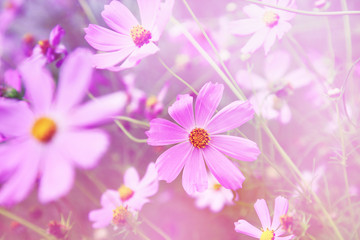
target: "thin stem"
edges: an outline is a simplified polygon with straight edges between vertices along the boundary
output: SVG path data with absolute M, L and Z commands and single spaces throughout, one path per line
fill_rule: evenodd
M 197 95 L 198 95 L 198 92 L 189 84 L 174 72 L 171 68 L 166 65 L 164 61 L 160 58 L 158 58 L 160 62 L 167 70 L 168 71 L 176 78 L 179 80 L 185 85 L 192 91 Z
M 114 121 L 118 127 L 122 130 L 127 137 L 131 140 L 138 143 L 146 143 L 147 141 L 147 139 L 140 139 L 135 137 L 125 129 L 125 128 L 118 120 L 114 120 Z
M 351 64 L 352 60 L 352 49 L 351 32 L 350 19 L 348 15 L 344 15 L 346 16 L 343 16 L 344 26 L 345 39 L 346 57 L 346 65 L 348 68 Z M 343 11 L 347 11 L 348 9 L 347 3 L 346 0 L 341 0 L 341 6 Z
M 165 232 L 155 225 L 150 221 L 146 218 L 142 216 L 142 220 L 155 231 L 160 235 L 166 240 L 171 240 L 171 239 Z
M 312 16 L 335 16 L 354 15 L 360 15 L 360 11 L 343 11 L 325 12 L 321 12 L 307 11 L 294 9 L 283 7 L 258 1 L 254 0 L 245 0 L 248 2 L 254 3 L 256 4 L 274 8 L 276 9 L 283 10 L 289 12 L 295 13 L 303 15 Z
M 17 222 L 33 231 L 37 233 L 46 239 L 52 240 L 56 239 L 55 238 L 46 233 L 46 231 L 39 227 L 18 216 L 8 211 L 3 208 L 0 208 L 0 214 L 12 220 Z
M 114 117 L 117 119 L 126 121 L 136 124 L 146 127 L 150 127 L 149 123 L 144 121 L 142 121 L 128 117 L 124 116 L 116 116 L 118 117 Z
M 90 22 L 91 23 L 97 24 L 95 23 L 97 23 L 96 19 L 91 10 L 91 9 L 86 1 L 87 0 L 78 0 L 78 1 L 84 12 Z
M 142 231 L 137 229 L 136 234 L 138 235 L 143 239 L 148 240 L 152 240 L 150 238 L 145 235 Z

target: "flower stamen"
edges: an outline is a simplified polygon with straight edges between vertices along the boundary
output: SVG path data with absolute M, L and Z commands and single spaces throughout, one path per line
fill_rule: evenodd
M 120 199 L 123 201 L 129 200 L 134 194 L 134 191 L 128 187 L 124 185 L 120 185 L 122 186 L 118 189 L 118 191 L 120 195 Z
M 263 16 L 263 20 L 267 26 L 271 28 L 277 25 L 279 21 L 279 15 L 271 11 L 266 11 Z
M 145 44 L 148 44 L 150 40 L 152 37 L 151 32 L 145 29 L 140 25 L 136 25 L 138 26 L 135 26 L 131 29 L 130 34 L 136 46 L 140 48 L 141 47 Z
M 201 148 L 205 148 L 208 144 L 211 139 L 209 136 L 209 135 L 205 129 L 200 128 L 196 128 L 192 130 L 189 136 L 189 140 L 193 146 L 200 149 Z
M 51 141 L 55 134 L 57 130 L 57 127 L 55 123 L 52 119 L 46 117 L 42 117 L 42 118 L 37 119 L 35 123 L 32 128 L 32 135 L 39 141 L 43 143 L 47 143 L 47 142 Z
M 273 230 L 270 230 L 268 229 L 264 231 L 263 232 L 260 237 L 260 240 L 274 240 L 275 238 L 275 234 Z
M 121 206 L 120 206 L 113 210 L 113 217 L 112 222 L 114 225 L 118 225 L 125 224 L 127 222 L 127 218 L 132 214 L 127 210 L 127 207 Z

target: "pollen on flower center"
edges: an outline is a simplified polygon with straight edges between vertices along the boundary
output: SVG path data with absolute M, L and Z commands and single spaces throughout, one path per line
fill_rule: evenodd
M 115 225 L 120 225 L 126 223 L 127 219 L 130 215 L 131 214 L 127 209 L 127 207 L 121 206 L 120 206 L 113 210 L 113 214 L 112 223 Z
M 146 106 L 149 108 L 151 108 L 155 106 L 155 105 L 158 101 L 156 96 L 151 96 L 147 99 L 146 104 Z
M 130 34 L 136 46 L 140 48 L 141 47 L 145 44 L 148 44 L 150 40 L 152 37 L 151 32 L 145 29 L 140 25 L 136 25 L 138 26 L 135 26 L 131 29 Z
M 271 28 L 277 25 L 279 20 L 279 15 L 271 11 L 266 11 L 263 16 L 263 19 L 266 25 Z
M 275 235 L 273 230 L 270 230 L 268 229 L 264 231 L 263 232 L 260 237 L 260 240 L 273 240 L 275 239 Z
M 40 47 L 41 51 L 44 55 L 46 54 L 48 49 L 50 48 L 50 44 L 48 40 L 40 40 L 39 42 L 38 40 L 38 44 Z
M 201 148 L 205 148 L 208 144 L 211 139 L 209 136 L 209 135 L 205 129 L 200 128 L 196 128 L 192 130 L 189 136 L 189 140 L 193 146 L 200 149 Z
M 39 141 L 45 143 L 49 142 L 54 136 L 57 130 L 57 127 L 55 123 L 52 119 L 46 117 L 42 117 L 42 118 L 37 119 L 35 123 L 32 128 L 32 135 Z
M 213 185 L 213 189 L 216 191 L 219 191 L 221 189 L 222 185 L 218 183 L 217 183 Z
M 134 195 L 134 191 L 128 187 L 124 185 L 120 185 L 122 186 L 118 189 L 118 191 L 120 195 L 121 200 L 124 201 L 128 200 Z

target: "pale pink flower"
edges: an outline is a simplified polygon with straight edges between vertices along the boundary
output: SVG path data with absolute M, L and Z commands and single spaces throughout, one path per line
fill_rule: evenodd
M 151 95 L 146 99 L 145 110 L 145 116 L 148 120 L 152 120 L 152 119 L 157 117 L 158 115 L 162 113 L 164 106 L 164 99 L 167 93 L 169 86 L 169 82 L 165 83 L 157 95 Z
M 275 206 L 273 220 L 271 224 L 271 220 L 268 208 L 264 199 L 260 199 L 253 205 L 259 218 L 262 226 L 261 230 L 256 228 L 245 220 L 239 220 L 233 224 L 235 224 L 235 231 L 239 233 L 245 234 L 252 237 L 263 240 L 289 240 L 295 237 L 292 235 L 280 237 L 286 233 L 286 231 L 281 225 L 281 218 L 287 215 L 288 207 L 288 200 L 282 196 L 278 196 L 275 200 Z
M 2 186 L 0 192 L 0 204 L 12 204 L 22 201 L 28 194 L 34 185 L 39 178 L 39 200 L 43 203 L 55 200 L 67 194 L 70 190 L 73 184 L 75 172 L 75 167 L 86 168 L 91 168 L 95 166 L 106 151 L 109 144 L 109 137 L 104 131 L 92 128 L 120 113 L 125 103 L 125 94 L 118 92 L 81 104 L 86 94 L 91 81 L 92 69 L 88 59 L 92 54 L 86 49 L 77 49 L 67 59 L 60 70 L 57 92 L 53 91 L 55 83 L 50 74 L 39 62 L 25 62 L 20 68 L 29 102 L 0 99 L 0 131 L 7 139 L 5 143 L 0 144 L 0 154 L 1 158 L 0 171 L 0 178 L 6 176 L 6 181 Z
M 262 8 L 254 4 L 250 4 L 243 8 L 244 13 L 250 18 L 248 19 L 242 19 L 230 23 L 230 30 L 233 34 L 242 35 L 248 35 L 253 34 L 246 44 L 240 51 L 245 54 L 250 54 L 254 52 L 263 45 L 266 55 L 275 42 L 276 38 L 281 39 L 285 33 L 291 29 L 291 25 L 289 22 L 296 14 L 268 7 Z M 295 8 L 295 0 L 265 0 L 262 2 L 275 5 L 280 7 Z
M 150 201 L 148 198 L 154 195 L 158 190 L 158 181 L 157 174 L 154 163 L 150 163 L 144 176 L 142 180 L 139 180 L 139 176 L 135 168 L 131 167 L 125 173 L 124 178 L 124 182 L 118 190 L 108 190 L 103 193 L 101 197 L 101 209 L 94 210 L 89 213 L 89 220 L 94 222 L 93 225 L 94 228 L 101 228 L 111 224 L 114 216 L 114 210 L 119 207 L 123 207 L 131 209 L 135 211 L 140 211 L 144 204 L 148 203 Z
M 255 161 L 260 152 L 256 144 L 250 140 L 238 137 L 220 134 L 240 126 L 253 118 L 254 110 L 249 102 L 237 101 L 233 102 L 221 110 L 213 116 L 219 104 L 222 97 L 224 88 L 222 84 L 215 84 L 208 82 L 201 89 L 197 97 L 195 105 L 195 117 L 193 106 L 193 97 L 187 94 L 178 96 L 176 101 L 168 110 L 169 114 L 179 125 L 173 123 L 167 120 L 158 118 L 154 119 L 150 122 L 150 130 L 146 133 L 148 137 L 148 144 L 154 146 L 160 146 L 172 144 L 177 144 L 164 152 L 157 158 L 156 165 L 160 180 L 171 182 L 177 177 L 183 168 L 182 183 L 185 190 L 188 194 L 192 194 L 197 191 L 200 192 L 208 189 L 208 182 L 205 161 L 210 171 L 216 178 L 223 187 L 230 189 L 240 189 L 245 178 L 236 165 L 222 154 L 224 154 L 239 160 L 248 161 Z
M 232 205 L 233 201 L 234 195 L 232 191 L 221 186 L 217 180 L 210 174 L 208 174 L 208 189 L 203 192 L 198 192 L 193 195 L 196 199 L 196 205 L 198 208 L 202 208 L 209 207 L 211 211 L 215 212 L 219 212 L 223 209 L 225 205 Z
M 135 76 L 132 74 L 128 74 L 123 78 L 123 82 L 127 96 L 126 112 L 131 116 L 142 113 L 142 111 L 145 105 L 146 99 L 146 93 L 142 90 L 136 87 L 135 82 Z
M 91 46 L 98 50 L 105 52 L 97 54 L 93 57 L 93 62 L 96 68 L 107 69 L 114 71 L 118 71 L 135 66 L 146 56 L 156 53 L 159 49 L 156 44 L 171 14 L 174 0 L 166 0 L 162 3 L 161 0 L 137 0 L 139 6 L 141 21 L 141 25 L 128 8 L 119 1 L 112 0 L 109 5 L 105 5 L 102 17 L 106 23 L 112 30 L 107 29 L 97 25 L 91 24 L 85 30 L 86 34 L 85 39 Z

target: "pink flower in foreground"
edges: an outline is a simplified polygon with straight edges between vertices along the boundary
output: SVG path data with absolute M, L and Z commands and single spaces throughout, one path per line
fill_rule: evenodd
M 86 34 L 85 39 L 92 47 L 106 53 L 100 53 L 94 56 L 93 61 L 96 68 L 107 69 L 114 71 L 118 71 L 135 66 L 146 56 L 156 53 L 159 49 L 155 44 L 158 40 L 171 14 L 174 0 L 167 0 L 163 3 L 159 0 L 138 0 L 141 19 L 141 25 L 130 11 L 119 1 L 113 0 L 109 5 L 105 5 L 102 17 L 106 23 L 112 30 L 107 29 L 97 25 L 91 24 L 85 30 Z
M 75 171 L 74 167 L 89 168 L 94 167 L 105 152 L 109 144 L 108 136 L 104 131 L 91 128 L 117 114 L 123 109 L 126 98 L 125 94 L 119 92 L 111 94 L 83 104 L 81 102 L 85 96 L 91 80 L 92 68 L 87 60 L 92 54 L 86 49 L 77 49 L 67 59 L 60 70 L 60 76 L 56 93 L 54 91 L 54 82 L 49 72 L 42 68 L 38 62 L 25 62 L 21 68 L 21 74 L 23 78 L 29 102 L 0 99 L 0 133 L 6 137 L 7 141 L 0 145 L 1 162 L 0 167 L 0 179 L 5 176 L 6 180 L 0 191 L 0 204 L 13 204 L 23 200 L 28 194 L 39 177 L 39 199 L 43 204 L 57 199 L 67 194 L 73 185 Z
M 204 208 L 208 206 L 212 212 L 218 212 L 222 210 L 223 209 L 225 205 L 229 205 L 233 204 L 233 199 L 234 195 L 231 190 L 225 188 L 221 186 L 217 180 L 210 174 L 208 176 L 209 183 L 207 184 L 209 185 L 208 189 L 203 192 L 199 193 L 195 193 L 194 197 L 196 198 L 196 206 L 200 208 Z
M 244 220 L 238 220 L 235 224 L 235 231 L 262 240 L 289 240 L 295 237 L 292 235 L 281 237 L 283 235 L 287 232 L 281 225 L 281 219 L 287 217 L 288 205 L 288 201 L 285 197 L 278 196 L 275 200 L 275 206 L 273 220 L 271 224 L 271 220 L 268 208 L 264 199 L 259 199 L 254 205 L 254 207 L 262 225 L 262 229 L 260 230 L 255 227 L 246 221 Z
M 173 123 L 167 120 L 159 118 L 153 119 L 150 123 L 150 130 L 146 133 L 148 137 L 148 144 L 154 146 L 160 146 L 179 143 L 166 151 L 157 158 L 156 165 L 160 180 L 171 182 L 177 177 L 183 168 L 182 183 L 185 190 L 188 194 L 192 194 L 197 191 L 200 192 L 208 189 L 208 182 L 205 161 L 210 171 L 216 178 L 223 187 L 230 189 L 240 189 L 245 178 L 236 165 L 222 154 L 244 161 L 255 161 L 260 152 L 255 142 L 243 138 L 219 134 L 238 127 L 253 118 L 254 110 L 249 102 L 235 101 L 228 105 L 213 116 L 219 104 L 222 97 L 224 88 L 222 84 L 214 84 L 210 82 L 202 87 L 197 97 L 195 105 L 195 117 L 193 107 L 193 97 L 187 94 L 183 95 L 179 95 L 175 102 L 168 110 L 169 114 L 179 125 Z
M 130 168 L 125 172 L 124 179 L 124 184 L 120 186 L 119 190 L 107 190 L 101 197 L 101 209 L 94 210 L 89 213 L 89 220 L 94 222 L 93 225 L 94 228 L 99 228 L 104 227 L 114 222 L 114 217 L 116 220 L 117 214 L 117 209 L 129 208 L 136 211 L 140 211 L 143 205 L 149 201 L 148 197 L 153 196 L 158 190 L 158 182 L 157 173 L 153 162 L 148 165 L 147 171 L 145 175 L 141 181 L 135 168 Z
M 263 45 L 266 55 L 278 37 L 279 41 L 287 31 L 288 32 L 291 28 L 291 24 L 287 22 L 292 19 L 296 14 L 268 7 L 262 8 L 254 4 L 250 4 L 243 8 L 244 13 L 250 18 L 248 19 L 243 19 L 232 22 L 229 26 L 233 34 L 242 35 L 248 35 L 253 34 L 252 36 L 246 44 L 241 50 L 242 53 L 249 54 L 254 52 Z M 280 7 L 295 8 L 294 0 L 264 0 L 263 2 L 275 5 Z

